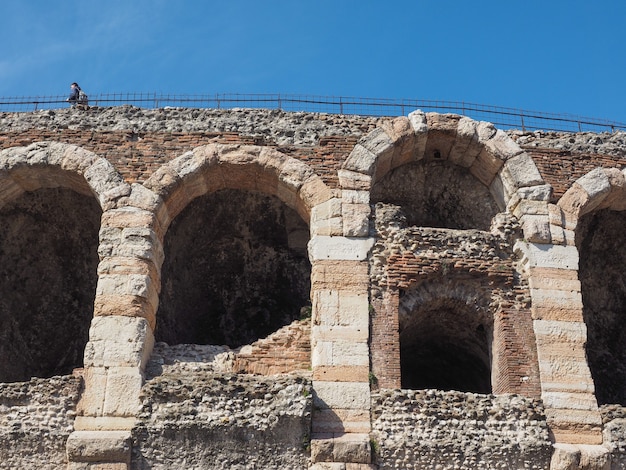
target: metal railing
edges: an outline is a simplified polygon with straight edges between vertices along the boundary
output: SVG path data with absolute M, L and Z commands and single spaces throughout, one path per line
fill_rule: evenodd
M 374 116 L 403 116 L 417 109 L 429 112 L 452 113 L 464 115 L 476 120 L 488 121 L 503 129 L 519 129 L 527 131 L 539 130 L 573 132 L 603 132 L 626 131 L 626 123 L 608 120 L 565 114 L 560 114 L 454 101 L 342 97 L 328 96 L 280 94 L 199 94 L 193 95 L 150 93 L 105 93 L 89 95 L 89 106 L 107 107 L 125 105 L 131 105 L 146 108 L 181 107 L 190 108 L 215 108 L 219 109 L 250 108 L 281 109 L 287 111 L 295 111 Z M 0 97 L 0 112 L 26 112 L 67 107 L 66 96 L 51 96 L 23 97 Z

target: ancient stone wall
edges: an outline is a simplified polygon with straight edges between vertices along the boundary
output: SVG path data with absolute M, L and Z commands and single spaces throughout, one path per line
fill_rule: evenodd
M 546 419 L 541 402 L 516 395 L 503 395 L 499 396 L 429 390 L 382 390 L 373 396 L 373 418 L 372 445 L 375 450 L 375 461 L 381 469 L 436 468 L 467 470 L 503 468 L 528 469 L 549 469 L 552 452 Z
M 77 403 L 81 389 L 81 379 L 79 375 L 71 376 L 57 376 L 47 379 L 34 379 L 25 382 L 7 383 L 0 384 L 0 469 L 15 469 L 38 468 L 48 470 L 56 470 L 65 466 L 67 460 L 66 453 L 66 443 L 73 429 Z
M 0 380 L 13 383 L 0 384 L 0 455 L 3 468 L 64 468 L 75 470 L 174 468 L 311 468 L 315 470 L 363 470 L 377 468 L 549 468 L 553 470 L 624 468 L 623 338 L 623 214 L 626 210 L 625 134 L 574 134 L 506 132 L 462 116 L 415 112 L 397 119 L 259 110 L 140 109 L 127 106 L 0 114 Z M 36 435 L 49 446 L 32 452 Z

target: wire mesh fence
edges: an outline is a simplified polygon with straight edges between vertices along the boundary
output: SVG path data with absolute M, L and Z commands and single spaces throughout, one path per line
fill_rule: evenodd
M 214 108 L 218 109 L 249 108 L 281 109 L 287 111 L 295 111 L 374 116 L 403 116 L 417 109 L 427 112 L 453 113 L 467 116 L 475 120 L 488 121 L 503 129 L 519 129 L 527 131 L 537 130 L 575 132 L 603 132 L 626 131 L 626 123 L 567 114 L 559 114 L 455 101 L 343 97 L 329 96 L 281 94 L 179 94 L 145 93 L 106 93 L 89 96 L 89 106 L 107 107 L 129 105 L 145 108 L 181 107 L 192 108 Z M 0 112 L 26 112 L 38 110 L 57 109 L 69 106 L 65 96 L 51 96 L 23 97 L 0 97 Z

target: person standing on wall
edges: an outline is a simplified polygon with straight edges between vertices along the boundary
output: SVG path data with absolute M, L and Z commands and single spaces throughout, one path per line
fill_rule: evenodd
M 88 101 L 87 96 L 76 82 L 73 82 L 70 87 L 71 89 L 70 96 L 65 100 L 70 103 L 72 107 L 76 106 L 78 104 L 88 106 Z

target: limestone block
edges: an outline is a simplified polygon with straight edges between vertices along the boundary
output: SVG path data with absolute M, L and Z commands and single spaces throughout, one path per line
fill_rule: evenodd
M 121 176 L 115 169 L 110 162 L 103 158 L 98 158 L 84 171 L 84 177 L 87 181 L 95 193 L 99 195 L 99 199 L 102 205 L 112 198 L 105 195 L 108 193 L 113 195 L 117 195 L 117 197 L 130 195 L 131 189 Z
M 59 147 L 59 151 L 63 151 L 62 168 L 65 170 L 75 172 L 82 174 L 99 158 L 93 153 L 81 147 L 73 145 L 68 145 L 60 144 L 64 147 Z
M 366 340 L 355 342 L 329 338 L 317 338 L 313 333 L 312 338 L 312 354 L 311 361 L 313 367 L 322 366 L 369 366 L 369 352 Z
M 318 462 L 313 464 L 308 467 L 308 470 L 346 470 L 346 463 L 322 462 Z M 329 451 L 328 456 L 333 455 Z
M 101 258 L 108 257 L 136 258 L 149 261 L 157 266 L 161 266 L 164 258 L 161 239 L 151 228 L 145 227 L 134 227 L 122 228 L 106 226 L 101 228 L 99 233 L 100 241 L 98 249 L 98 253 Z
M 534 243 L 542 243 L 546 244 L 551 242 L 551 233 L 548 215 L 544 215 L 526 214 L 520 217 L 520 222 L 523 232 L 525 240 Z
M 369 204 L 353 204 L 343 203 L 342 205 L 343 235 L 347 237 L 366 237 L 369 232 L 369 218 L 371 211 Z
M 370 198 L 369 191 L 362 190 L 346 189 L 341 190 L 341 199 L 342 203 L 355 204 L 370 204 Z
M 426 116 L 426 114 L 420 110 L 416 110 L 407 115 L 415 136 L 415 140 L 413 146 L 413 161 L 419 161 L 424 157 L 428 135 L 428 126 Z
M 296 207 L 298 200 L 298 189 L 293 187 L 289 184 L 285 184 L 281 181 L 279 181 L 276 191 L 276 196 L 288 206 L 294 208 Z
M 369 175 L 349 170 L 344 169 L 340 169 L 338 172 L 338 176 L 341 188 L 344 189 L 365 190 L 369 190 L 372 183 L 372 179 L 371 175 Z
M 334 218 L 324 219 L 313 222 L 310 223 L 310 230 L 311 236 L 343 236 L 343 217 L 336 217 Z
M 556 443 L 580 444 L 595 445 L 602 444 L 602 421 L 600 413 L 596 411 L 561 409 L 557 409 L 547 408 L 545 411 L 549 426 Z
M 542 352 L 539 352 L 539 368 L 542 380 L 542 391 L 559 391 L 586 392 L 592 390 L 592 380 L 583 350 L 577 357 L 568 356 L 564 354 L 565 350 L 561 348 L 561 351 L 555 351 L 551 354 Z
M 369 379 L 369 364 L 357 366 L 353 365 L 323 365 L 315 366 L 313 370 L 313 380 L 332 382 L 367 382 Z
M 533 327 L 539 345 L 544 345 L 544 342 L 555 343 L 585 344 L 587 337 L 587 330 L 586 325 L 582 322 L 571 322 L 542 320 L 534 320 Z
M 298 193 L 300 199 L 307 209 L 307 213 L 310 213 L 312 208 L 332 198 L 332 190 L 325 184 L 321 178 L 315 176 L 306 180 L 300 188 Z
M 336 290 L 320 289 L 313 291 L 312 296 L 313 309 L 314 313 L 313 325 L 336 326 L 349 327 L 367 331 L 369 327 L 369 305 L 368 296 L 365 292 L 360 294 L 342 290 Z
M 549 244 L 540 244 L 517 241 L 514 246 L 515 252 L 523 256 L 523 263 L 529 268 L 542 267 L 574 270 L 578 269 L 579 258 L 577 249 L 572 246 L 564 246 Z
M 134 295 L 108 294 L 110 295 L 97 294 L 94 301 L 94 316 L 116 316 L 139 317 L 145 318 L 149 323 L 150 327 L 154 329 L 156 322 L 155 313 L 158 306 L 158 296 L 151 297 L 150 299 Z
M 592 393 L 562 392 L 557 391 L 544 391 L 541 396 L 545 406 L 549 408 L 571 409 L 596 411 L 598 409 L 595 397 Z
M 377 156 L 373 151 L 359 143 L 357 143 L 351 152 L 343 166 L 344 169 L 372 176 L 374 173 Z M 389 151 L 392 147 L 387 135 L 387 142 L 382 142 L 382 151 Z M 370 147 L 376 147 L 376 142 L 369 142 Z M 384 148 L 386 143 L 389 148 Z
M 518 155 L 523 153 L 523 151 L 515 141 L 513 141 L 505 131 L 498 129 L 492 137 L 486 140 L 483 140 L 485 148 L 490 154 L 502 161 L 506 161 Z M 541 180 L 540 176 L 538 180 Z
M 577 215 L 579 217 L 591 211 L 600 205 L 609 194 L 611 190 L 611 186 L 609 178 L 606 172 L 601 168 L 596 168 L 577 180 L 567 192 L 563 196 L 558 204 L 566 212 Z
M 389 167 L 385 172 L 389 170 L 412 160 L 414 153 L 416 141 L 416 136 L 410 121 L 407 117 L 399 117 L 390 121 L 386 121 L 381 124 L 381 128 L 388 134 L 394 143 L 395 149 Z M 377 172 L 381 169 L 380 161 L 377 167 Z
M 478 122 L 466 117 L 461 117 L 458 123 L 456 131 L 456 138 L 449 155 L 448 159 L 455 164 L 466 168 L 470 167 L 480 152 L 482 147 L 478 141 L 477 128 Z
M 89 335 L 90 339 L 85 348 L 85 367 L 92 367 L 130 366 L 143 368 L 150 356 L 154 342 L 153 333 L 146 319 L 138 317 L 116 316 L 97 316 L 92 319 Z
M 314 396 L 313 399 L 314 407 L 321 409 L 328 408 L 335 409 L 333 408 L 364 410 L 370 410 L 370 391 L 368 382 L 335 382 L 313 381 Z
M 357 295 L 361 295 L 369 292 L 369 275 L 368 266 L 365 261 L 351 260 L 326 260 L 322 259 L 313 262 L 311 273 L 311 279 L 312 291 L 321 290 L 329 290 L 347 291 Z
M 543 201 L 548 202 L 552 194 L 552 186 L 548 184 L 540 184 L 538 185 L 518 188 L 516 192 L 518 196 L 522 199 L 536 201 Z
M 557 443 L 553 445 L 554 449 L 551 460 L 550 466 L 550 470 L 578 470 L 580 462 L 580 449 L 576 446 L 572 444 L 565 444 Z
M 606 195 L 610 190 L 611 187 L 609 178 L 604 169 L 599 167 L 591 171 L 577 180 L 576 183 L 582 187 L 589 196 L 590 199 L 594 200 L 600 196 Z
M 313 325 L 331 325 L 335 324 L 335 319 L 338 314 L 339 308 L 339 291 L 334 289 L 317 289 L 312 292 Z
M 332 365 L 333 349 L 333 341 L 324 341 L 312 339 L 311 363 L 313 368 L 321 366 L 328 366 Z
M 549 227 L 550 231 L 550 243 L 557 245 L 566 245 L 566 237 L 565 232 L 563 228 L 552 224 L 551 223 Z
M 374 238 L 359 238 L 337 237 L 315 236 L 310 240 L 308 245 L 309 257 L 312 263 L 318 260 L 353 260 L 358 261 L 365 260 L 369 251 L 373 246 L 374 242 Z
M 133 417 L 138 413 L 141 405 L 139 395 L 143 381 L 142 373 L 138 367 L 112 367 L 108 369 L 107 378 L 107 385 L 103 413 L 106 416 L 112 416 Z
M 311 442 L 311 459 L 314 464 L 313 469 L 322 462 L 333 462 L 333 465 L 342 465 L 337 467 L 321 467 L 319 468 L 343 469 L 347 469 L 349 465 L 352 470 L 363 470 L 368 468 L 371 461 L 371 452 L 369 438 L 369 434 L 353 433 L 345 433 L 341 435 L 327 434 L 322 434 L 323 437 L 315 437 Z
M 611 470 L 611 465 L 609 449 L 601 445 L 591 445 L 579 444 L 579 448 L 581 452 L 580 467 L 585 470 Z
M 395 143 L 383 128 L 380 127 L 375 129 L 359 140 L 358 144 L 372 153 L 375 157 L 374 168 L 378 166 L 390 168 L 392 157 L 396 149 L 395 147 Z M 363 173 L 372 174 L 369 170 Z M 351 154 L 348 160 L 350 160 Z
M 96 289 L 96 295 L 129 295 L 142 297 L 151 300 L 153 304 L 158 304 L 158 291 L 157 286 L 153 284 L 153 280 L 148 276 L 133 274 L 128 274 L 124 275 L 103 275 L 99 277 Z
M 77 416 L 74 423 L 74 429 L 78 431 L 109 431 L 132 430 L 136 425 L 136 417 L 99 416 Z
M 77 407 L 77 414 L 85 416 L 101 416 L 103 412 L 106 389 L 107 377 L 107 372 L 106 368 L 102 367 L 86 366 L 83 373 L 84 389 Z
M 570 291 L 543 289 L 531 289 L 531 298 L 532 300 L 531 311 L 533 319 L 538 320 L 545 320 L 582 321 L 582 310 L 583 306 L 580 292 Z
M 503 167 L 502 178 L 507 186 L 511 187 L 513 193 L 513 188 L 534 187 L 545 184 L 533 160 L 527 153 L 524 152 L 507 159 Z
M 367 464 L 371 462 L 371 447 L 370 445 L 369 434 L 347 433 L 334 438 L 333 455 L 333 461 Z
M 131 436 L 129 431 L 74 431 L 70 435 L 67 441 L 66 447 L 68 458 L 71 462 L 97 462 L 120 463 L 130 463 L 131 453 Z
M 490 153 L 484 148 L 477 157 L 470 168 L 470 173 L 485 185 L 489 187 L 502 166 L 504 162 Z
M 332 198 L 315 206 L 311 210 L 311 222 L 315 222 L 323 220 L 340 217 L 341 215 L 341 207 L 342 199 L 338 198 Z
M 575 291 L 580 292 L 581 288 L 580 281 L 574 277 L 575 278 L 567 278 L 555 277 L 547 275 L 542 276 L 540 273 L 535 273 L 531 271 L 532 274 L 528 277 L 529 286 L 532 289 L 541 289 L 571 291 Z M 571 272 L 575 273 L 575 271 L 566 271 Z
M 312 338 L 318 339 L 322 341 L 337 341 L 360 342 L 366 342 L 368 339 L 368 328 L 362 328 L 351 326 L 347 326 L 325 325 L 321 326 L 312 324 L 311 331 Z
M 315 412 L 313 422 L 313 433 L 369 433 L 371 429 L 370 420 L 370 414 L 368 411 L 356 410 L 344 410 L 335 409 L 331 410 L 322 410 Z
M 173 217 L 168 213 L 167 208 L 162 199 L 159 195 L 141 184 L 132 184 L 130 194 L 125 202 L 126 206 L 145 210 L 155 215 L 160 227 L 165 231 Z

